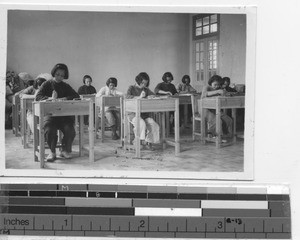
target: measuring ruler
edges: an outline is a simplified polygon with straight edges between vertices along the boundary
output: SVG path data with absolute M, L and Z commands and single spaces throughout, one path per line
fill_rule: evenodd
M 0 224 L 0 233 L 8 235 L 68 236 L 86 236 L 148 238 L 218 238 L 291 239 L 291 218 L 289 190 L 286 186 L 248 187 L 243 186 L 237 187 L 218 187 L 214 186 L 204 187 L 150 186 L 107 185 L 65 184 L 3 184 L 0 190 L 0 205 L 1 209 Z

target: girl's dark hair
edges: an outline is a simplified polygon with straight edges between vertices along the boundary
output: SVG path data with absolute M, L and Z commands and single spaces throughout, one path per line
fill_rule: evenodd
M 221 84 L 222 82 L 222 77 L 218 75 L 214 75 L 208 80 L 208 84 L 211 86 L 214 81 L 215 83 L 215 81 Z
M 167 81 L 167 77 L 171 78 L 171 80 L 173 80 L 173 76 L 171 72 L 165 72 L 162 77 L 162 79 L 165 83 Z
M 118 82 L 116 78 L 112 77 L 111 77 L 106 81 L 106 85 L 109 86 L 110 83 L 112 83 L 116 86 L 114 87 L 117 87 L 117 82 Z
M 59 69 L 64 70 L 65 74 L 64 79 L 68 79 L 69 77 L 69 73 L 67 65 L 63 64 L 64 63 L 59 63 L 55 65 L 51 71 L 51 75 L 54 77 L 57 70 Z
M 228 82 L 230 85 L 230 78 L 228 77 L 223 77 L 222 81 L 223 79 L 223 84 L 225 81 Z
M 143 80 L 147 80 L 148 82 L 147 81 L 147 86 L 146 86 L 147 88 L 150 84 L 150 80 L 149 76 L 146 72 L 142 72 L 138 74 L 135 79 L 136 83 L 139 85 L 141 84 Z
M 190 76 L 188 75 L 184 75 L 182 78 L 182 83 L 186 83 L 186 78 L 189 82 L 190 84 Z
M 36 89 L 38 89 L 39 85 L 40 87 L 45 81 L 46 83 L 46 79 L 44 78 L 38 78 L 34 80 L 33 88 L 34 87 Z
M 92 82 L 92 77 L 89 75 L 84 75 L 83 80 L 84 85 L 85 83 L 85 79 L 87 78 L 91 79 Z

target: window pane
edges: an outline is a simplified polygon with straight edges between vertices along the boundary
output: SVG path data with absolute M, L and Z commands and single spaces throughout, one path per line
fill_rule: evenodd
M 217 67 L 217 61 L 213 61 L 213 68 L 216 69 Z
M 213 45 L 211 41 L 209 43 L 209 50 L 212 50 Z
M 216 60 L 217 56 L 217 51 L 215 50 L 213 50 L 213 59 Z
M 201 42 L 200 45 L 200 50 L 203 51 L 204 49 L 204 42 Z
M 199 71 L 199 62 L 196 62 L 196 71 Z
M 204 52 L 200 52 L 200 62 L 204 60 Z
M 200 27 L 201 28 L 196 28 L 196 36 L 202 35 L 202 28 Z
M 209 69 L 211 70 L 213 67 L 212 61 L 210 61 L 209 64 Z
M 202 19 L 197 19 L 196 22 L 196 27 L 198 27 L 202 26 Z
M 206 34 L 210 33 L 209 32 L 209 26 L 205 26 L 204 28 L 203 26 L 203 35 Z
M 217 32 L 217 24 L 212 24 L 211 26 L 211 30 L 209 31 L 213 32 Z
M 199 77 L 199 72 L 197 72 L 196 75 L 196 80 L 199 81 L 200 80 Z
M 196 52 L 199 52 L 199 45 L 201 44 L 197 43 L 196 44 Z
M 217 21 L 217 15 L 215 14 L 216 15 L 212 15 L 210 16 L 211 20 L 211 23 L 216 23 Z
M 201 72 L 201 81 L 205 80 L 204 79 L 204 72 Z
M 200 69 L 203 70 L 204 70 L 204 63 L 202 62 L 200 62 Z
M 196 52 L 196 62 L 199 62 L 199 52 Z
M 208 25 L 209 23 L 209 17 L 205 17 L 204 19 L 203 17 L 203 25 Z
M 214 41 L 213 44 L 213 49 L 217 49 L 217 41 Z
M 204 59 L 204 52 L 200 52 L 200 61 L 203 61 Z

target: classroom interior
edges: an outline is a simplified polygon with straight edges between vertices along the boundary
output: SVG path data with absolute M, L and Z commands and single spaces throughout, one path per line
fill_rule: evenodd
M 182 76 L 186 74 L 191 77 L 191 84 L 199 93 L 212 74 L 230 77 L 232 85 L 246 85 L 246 29 L 247 23 L 245 14 L 211 14 L 217 16 L 217 21 L 212 23 L 208 20 L 209 29 L 216 23 L 216 30 L 203 34 L 206 30 L 204 22 L 202 27 L 195 23 L 197 18 L 204 18 L 211 15 L 190 13 L 118 12 L 104 12 L 21 10 L 9 10 L 7 22 L 7 69 L 17 72 L 26 72 L 35 78 L 41 73 L 49 73 L 56 63 L 65 63 L 69 69 L 69 79 L 65 81 L 76 90 L 82 85 L 82 77 L 87 74 L 91 76 L 93 80 L 92 85 L 98 90 L 104 86 L 108 77 L 115 77 L 118 81 L 117 89 L 125 94 L 129 86 L 135 84 L 135 76 L 141 72 L 147 72 L 150 77 L 150 84 L 149 88 L 153 91 L 156 85 L 162 81 L 162 75 L 166 72 L 171 72 L 174 77 L 173 85 L 180 83 Z M 243 172 L 245 163 L 244 148 L 244 122 L 238 123 L 238 127 L 241 132 L 237 136 L 236 143 L 217 149 L 214 143 L 203 144 L 199 138 L 192 140 L 192 126 L 190 120 L 185 127 L 180 129 L 180 152 L 176 157 L 174 146 L 168 146 L 165 150 L 159 145 L 155 146 L 154 151 L 142 150 L 140 159 L 136 157 L 134 149 L 123 149 L 120 141 L 112 140 L 110 130 L 106 128 L 104 141 L 96 137 L 94 144 L 94 162 L 89 162 L 89 147 L 88 128 L 84 128 L 84 144 L 85 150 L 82 157 L 78 157 L 78 133 L 73 144 L 72 159 L 59 159 L 52 163 L 45 163 L 45 169 L 60 170 L 112 170 L 147 171 L 222 172 Z M 5 169 L 40 169 L 40 163 L 34 160 L 32 138 L 29 142 L 29 147 L 24 150 L 20 136 L 15 136 L 12 129 L 5 129 Z M 202 31 L 203 37 L 195 36 L 195 31 Z

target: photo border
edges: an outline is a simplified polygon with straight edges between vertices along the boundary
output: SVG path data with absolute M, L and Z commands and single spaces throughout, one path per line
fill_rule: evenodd
M 257 7 L 253 6 L 241 6 L 237 5 L 233 6 L 206 6 L 208 5 L 198 6 L 127 6 L 99 5 L 95 4 L 89 5 L 78 4 L 78 5 L 57 4 L 53 5 L 45 4 L 0 4 L 0 29 L 1 33 L 0 42 L 0 71 L 1 83 L 0 92 L 4 100 L 5 90 L 5 83 L 7 44 L 7 20 L 8 10 L 29 10 L 64 11 L 106 12 L 134 12 L 157 13 L 186 13 L 190 14 L 205 13 L 232 14 L 246 14 L 247 21 L 246 30 L 246 66 L 245 83 L 247 87 L 245 100 L 245 104 L 244 159 L 244 172 L 188 172 L 176 171 L 172 172 L 166 171 L 115 171 L 105 170 L 101 171 L 97 170 L 63 170 L 31 169 L 27 170 L 19 169 L 5 169 L 5 151 L 1 151 L 0 160 L 0 176 L 17 177 L 23 176 L 30 177 L 76 177 L 114 179 L 167 179 L 194 180 L 254 180 L 254 128 L 255 106 L 255 81 L 256 59 L 256 33 L 257 29 L 256 22 Z M 1 127 L 0 134 L 0 147 L 5 149 L 5 130 Z M 0 101 L 2 109 L 5 109 L 5 101 Z M 4 127 L 4 117 L 2 114 L 1 121 Z

